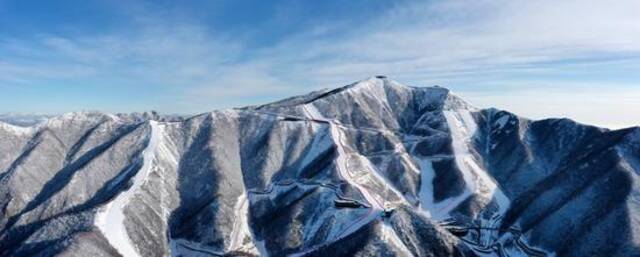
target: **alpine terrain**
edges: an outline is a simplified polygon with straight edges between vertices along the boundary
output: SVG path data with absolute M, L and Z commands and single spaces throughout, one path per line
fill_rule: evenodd
M 609 130 L 562 119 L 530 120 L 502 110 L 475 108 L 443 87 L 409 87 L 379 76 L 336 89 L 320 91 L 264 105 L 216 111 L 186 118 L 165 116 L 154 113 L 114 115 L 84 111 L 51 117 L 32 125 L 0 122 L 0 256 L 383 256 L 640 256 L 640 128 Z

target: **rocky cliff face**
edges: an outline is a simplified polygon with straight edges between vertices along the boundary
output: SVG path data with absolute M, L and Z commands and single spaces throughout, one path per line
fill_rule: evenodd
M 184 119 L 168 119 L 155 115 L 110 115 L 98 113 L 74 113 L 52 118 L 43 123 L 25 128 L 0 122 L 0 256 L 422 256 L 636 256 L 640 255 L 640 128 L 611 131 L 560 119 L 531 121 L 502 110 L 474 108 L 442 87 L 415 88 L 382 78 L 373 78 L 330 91 L 321 91 L 264 105 L 207 113 Z

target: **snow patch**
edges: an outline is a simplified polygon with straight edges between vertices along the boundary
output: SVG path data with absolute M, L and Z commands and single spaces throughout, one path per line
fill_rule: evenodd
M 365 199 L 371 206 L 369 212 L 340 233 L 335 238 L 336 240 L 341 238 L 354 232 L 359 228 L 367 224 L 372 220 L 376 219 L 379 212 L 383 210 L 384 206 L 380 202 L 371 192 L 358 181 L 359 177 L 353 177 L 349 169 L 349 154 L 345 149 L 343 134 L 338 125 L 334 121 L 326 119 L 319 114 L 311 104 L 302 105 L 306 115 L 312 119 L 323 120 L 329 123 L 330 129 L 330 134 L 333 140 L 337 150 L 336 165 L 337 170 L 341 177 L 360 191 Z
M 497 129 L 500 130 L 506 125 L 510 118 L 510 116 L 508 115 L 503 115 L 497 120 L 493 123 L 497 125 Z
M 469 110 L 465 109 L 455 109 L 457 110 L 443 111 L 451 133 L 452 143 L 455 159 L 455 163 L 462 173 L 463 178 L 466 186 L 464 193 L 452 199 L 456 202 L 460 202 L 473 194 L 479 195 L 489 199 L 494 199 L 499 208 L 499 213 L 504 214 L 509 206 L 509 201 L 502 191 L 498 188 L 496 183 L 486 170 L 482 169 L 471 152 L 470 147 L 474 136 L 477 130 L 477 125 Z
M 433 168 L 431 160 L 421 160 L 420 164 L 420 168 L 421 182 L 420 189 L 418 194 L 420 201 L 420 206 L 430 217 L 434 217 L 433 211 L 435 211 L 435 207 L 433 193 L 433 180 L 435 177 L 435 172 Z
M 10 124 L 4 122 L 0 122 L 0 129 L 2 129 L 9 132 L 14 134 L 15 135 L 21 136 L 33 134 L 37 129 L 37 126 L 23 127 Z
M 402 241 L 398 236 L 396 232 L 390 225 L 385 222 L 384 222 L 381 227 L 382 227 L 381 232 L 383 241 L 387 242 L 394 246 L 399 250 L 401 255 L 399 256 L 414 256 L 411 252 Z
M 250 244 L 248 245 L 244 244 L 244 238 L 252 238 L 252 233 L 249 228 L 248 219 L 248 211 L 249 203 L 246 192 L 244 192 L 238 199 L 235 205 L 234 210 L 234 220 L 233 229 L 231 233 L 229 246 L 227 250 L 234 251 L 242 251 L 256 253 L 258 251 L 255 246 Z
M 302 106 L 306 116 L 311 119 L 324 120 L 325 120 L 325 118 L 311 102 L 310 104 L 306 104 Z
M 175 142 L 168 136 L 163 136 L 167 133 L 163 133 L 163 135 L 157 147 L 157 154 L 159 159 L 165 160 L 169 162 L 173 167 L 178 167 L 179 161 L 179 155 L 178 148 Z M 167 124 L 158 124 L 160 130 L 164 132 L 166 129 Z
M 142 153 L 143 165 L 133 178 L 133 185 L 127 190 L 121 193 L 112 201 L 105 206 L 97 213 L 96 220 L 96 225 L 107 239 L 110 244 L 121 254 L 126 257 L 139 257 L 140 255 L 137 251 L 127 232 L 124 222 L 125 217 L 123 211 L 126 205 L 129 203 L 130 199 L 145 181 L 152 168 L 156 150 L 161 132 L 161 129 L 155 121 L 150 121 L 151 132 L 149 138 L 148 144 Z
M 326 130 L 321 130 L 323 131 L 318 131 L 314 133 L 314 137 L 313 141 L 311 145 L 311 149 L 306 153 L 301 163 L 301 167 L 305 167 L 309 165 L 312 161 L 324 152 L 331 148 L 332 145 L 330 140 L 327 140 L 327 135 L 328 135 Z M 312 127 L 315 131 L 318 126 L 313 123 Z

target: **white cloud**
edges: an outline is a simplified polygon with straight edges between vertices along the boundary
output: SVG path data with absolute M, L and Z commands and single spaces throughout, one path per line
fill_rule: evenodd
M 167 89 L 176 94 L 165 98 L 171 100 L 154 107 L 166 111 L 198 112 L 214 108 L 235 106 L 241 104 L 257 104 L 264 99 L 275 99 L 326 87 L 334 87 L 376 74 L 386 74 L 399 81 L 420 85 L 439 84 L 455 88 L 463 95 L 488 90 L 497 94 L 483 97 L 507 108 L 515 108 L 525 116 L 538 117 L 538 102 L 524 101 L 510 103 L 514 89 L 534 91 L 540 80 L 560 87 L 573 83 L 596 83 L 578 76 L 558 78 L 565 68 L 574 73 L 596 71 L 610 66 L 631 70 L 640 66 L 640 2 L 633 0 L 609 1 L 505 1 L 423 1 L 396 7 L 361 20 L 326 22 L 280 39 L 277 44 L 249 50 L 243 42 L 247 37 L 236 38 L 218 35 L 202 24 L 168 21 L 141 6 L 132 11 L 139 23 L 125 32 L 105 35 L 68 38 L 44 34 L 36 39 L 0 40 L 0 50 L 12 54 L 0 59 L 0 84 L 34 84 L 36 80 L 81 78 L 106 79 L 115 83 L 142 84 Z M 609 82 L 605 86 L 627 91 L 628 84 L 615 84 L 621 78 L 610 78 L 605 74 L 598 79 Z M 571 102 L 571 108 L 582 108 L 580 113 L 588 113 L 593 106 Z M 634 116 L 624 111 L 615 119 L 633 122 Z M 556 116 L 587 117 L 582 114 L 558 112 Z M 564 98 L 572 96 L 563 92 L 551 97 Z M 489 104 L 476 94 L 474 100 Z M 517 91 L 522 100 L 528 95 Z M 608 95 L 613 99 L 625 94 Z
M 359 74 L 369 71 L 390 71 L 404 75 L 447 72 L 492 67 L 502 68 L 535 62 L 562 60 L 601 53 L 638 53 L 640 47 L 640 23 L 636 22 L 640 11 L 638 1 L 618 1 L 613 3 L 598 1 L 517 1 L 489 2 L 485 1 L 446 1 L 433 4 L 418 4 L 393 11 L 370 24 L 358 34 L 336 39 L 322 40 L 317 43 L 308 43 L 306 38 L 284 42 L 277 54 L 288 51 L 304 53 L 300 62 L 304 70 L 309 66 L 322 66 L 318 73 L 325 76 L 333 73 L 344 74 Z M 318 62 L 305 62 L 314 56 L 330 56 Z M 302 45 L 301 51 L 290 51 L 297 48 Z M 406 20 L 414 21 L 407 25 Z
M 640 109 L 640 87 L 620 87 L 620 85 L 594 84 L 583 83 L 577 84 L 564 84 L 560 87 L 533 85 L 524 85 L 513 82 L 517 87 L 502 91 L 498 94 L 491 92 L 462 92 L 461 96 L 478 106 L 485 107 L 492 106 L 534 119 L 569 117 L 579 122 L 615 129 L 640 125 L 640 114 L 636 111 Z

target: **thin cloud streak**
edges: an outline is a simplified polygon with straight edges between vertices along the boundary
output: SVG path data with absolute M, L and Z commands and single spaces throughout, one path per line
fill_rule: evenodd
M 407 5 L 399 5 L 365 19 L 322 23 L 275 40 L 273 44 L 255 48 L 248 48 L 245 35 L 235 38 L 227 34 L 219 34 L 203 25 L 186 20 L 182 22 L 166 21 L 141 5 L 127 12 L 139 22 L 125 32 L 72 38 L 55 35 L 40 35 L 34 38 L 17 38 L 0 40 L 0 85 L 37 86 L 45 81 L 58 80 L 62 83 L 83 83 L 82 78 L 172 93 L 154 99 L 162 99 L 162 103 L 150 101 L 148 105 L 161 111 L 191 113 L 248 104 L 253 104 L 328 87 L 333 87 L 377 74 L 385 74 L 398 81 L 417 86 L 438 84 L 452 88 L 463 95 L 485 90 L 496 94 L 486 97 L 507 109 L 516 108 L 525 116 L 538 117 L 537 103 L 509 105 L 509 83 L 523 91 L 535 92 L 541 83 L 563 88 L 572 84 L 607 82 L 597 88 L 628 88 L 629 84 L 637 86 L 638 76 L 630 73 L 640 66 L 640 25 L 636 20 L 640 15 L 640 2 L 629 0 L 612 2 L 600 1 L 463 1 L 414 2 Z M 581 110 L 561 114 L 573 117 L 592 107 L 571 102 Z M 632 125 L 636 118 L 629 114 L 618 118 Z M 595 80 L 577 75 L 591 72 L 600 76 Z M 628 70 L 624 80 L 612 76 Z M 563 92 L 550 97 L 575 97 Z

